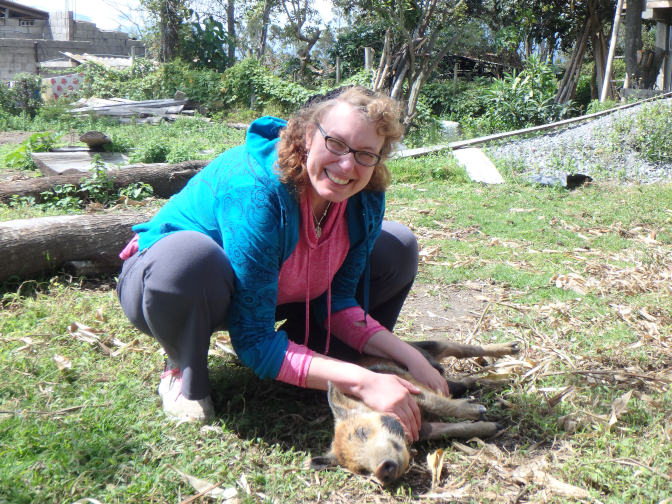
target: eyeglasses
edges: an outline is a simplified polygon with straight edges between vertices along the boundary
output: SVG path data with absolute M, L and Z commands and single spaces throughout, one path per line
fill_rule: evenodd
M 363 166 L 372 167 L 379 163 L 381 159 L 379 155 L 366 151 L 356 150 L 351 148 L 342 141 L 327 135 L 326 134 L 319 123 L 316 123 L 325 140 L 325 147 L 331 152 L 338 155 L 345 155 L 352 152 L 356 161 Z

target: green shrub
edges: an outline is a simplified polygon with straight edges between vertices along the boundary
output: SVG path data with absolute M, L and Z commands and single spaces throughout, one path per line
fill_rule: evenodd
M 185 60 L 193 61 L 197 68 L 215 70 L 219 72 L 223 72 L 229 64 L 228 53 L 229 37 L 222 23 L 209 16 L 201 22 L 198 14 L 191 12 L 196 16 L 196 20 L 188 24 L 185 36 L 182 45 L 181 52 Z
M 524 70 L 519 73 L 505 74 L 505 78 L 495 80 L 491 86 L 486 92 L 487 109 L 485 115 L 491 119 L 496 127 L 510 130 L 523 128 L 548 123 L 562 119 L 576 110 L 571 101 L 564 105 L 555 103 L 554 99 L 557 93 L 557 71 L 554 66 L 540 61 L 534 54 L 526 62 Z
M 45 132 L 43 133 L 35 133 L 23 142 L 14 150 L 6 156 L 5 161 L 9 166 L 27 170 L 34 170 L 36 167 L 31 156 L 32 153 L 49 151 L 65 133 L 57 133 Z
M 163 163 L 167 161 L 167 156 L 170 151 L 170 147 L 169 143 L 160 138 L 150 138 L 130 154 L 129 161 L 131 164 L 136 163 Z
M 653 163 L 672 163 L 672 106 L 666 100 L 654 103 L 642 105 L 635 114 L 617 117 L 612 125 L 613 131 L 612 138 L 617 139 L 634 147 L 644 158 Z
M 10 114 L 14 115 L 25 114 L 33 118 L 43 102 L 41 95 L 42 85 L 41 79 L 37 76 L 29 74 L 17 74 L 14 78 L 13 84 L 11 88 L 0 81 L 0 109 Z
M 289 114 L 295 111 L 313 95 L 327 90 L 309 90 L 298 84 L 290 82 L 275 75 L 263 66 L 254 58 L 247 58 L 225 71 L 222 86 L 225 105 L 230 108 L 239 107 L 250 108 L 253 103 L 254 108 L 263 109 L 269 106 L 276 106 L 285 114 Z

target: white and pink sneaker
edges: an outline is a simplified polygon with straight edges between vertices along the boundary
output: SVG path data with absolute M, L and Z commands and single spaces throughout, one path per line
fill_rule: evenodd
M 214 410 L 211 398 L 209 396 L 201 400 L 188 400 L 181 394 L 182 380 L 182 376 L 178 367 L 162 372 L 160 383 L 158 389 L 158 394 L 162 399 L 164 411 L 171 420 L 182 420 L 191 419 L 204 421 L 208 421 L 212 419 Z

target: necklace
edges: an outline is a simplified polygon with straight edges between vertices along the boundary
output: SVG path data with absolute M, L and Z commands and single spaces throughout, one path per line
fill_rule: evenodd
M 327 214 L 330 207 L 331 201 L 329 201 L 327 206 L 319 221 L 315 215 L 314 211 L 311 205 L 311 211 L 312 211 L 315 223 L 315 232 L 318 239 L 320 238 L 322 233 L 321 222 L 323 221 Z

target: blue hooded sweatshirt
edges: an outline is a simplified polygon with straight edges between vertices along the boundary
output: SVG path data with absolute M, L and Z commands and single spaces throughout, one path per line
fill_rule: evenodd
M 165 236 L 181 230 L 197 231 L 207 235 L 223 248 L 229 259 L 235 275 L 235 289 L 230 302 L 227 323 L 233 347 L 242 362 L 262 378 L 277 378 L 289 343 L 287 333 L 274 329 L 279 273 L 283 263 L 290 257 L 299 239 L 299 202 L 279 180 L 275 168 L 280 130 L 286 126 L 286 121 L 277 118 L 263 117 L 253 122 L 248 130 L 245 144 L 226 151 L 203 169 L 148 222 L 134 226 L 133 230 L 139 234 L 138 248 L 143 251 Z M 336 273 L 331 285 L 331 311 L 335 312 L 357 305 L 354 296 L 359 279 L 364 272 L 365 312 L 368 312 L 369 254 L 381 230 L 385 205 L 383 192 L 361 191 L 348 199 L 346 210 L 350 247 L 344 262 Z M 322 323 L 328 315 L 326 291 L 313 303 L 318 321 Z

